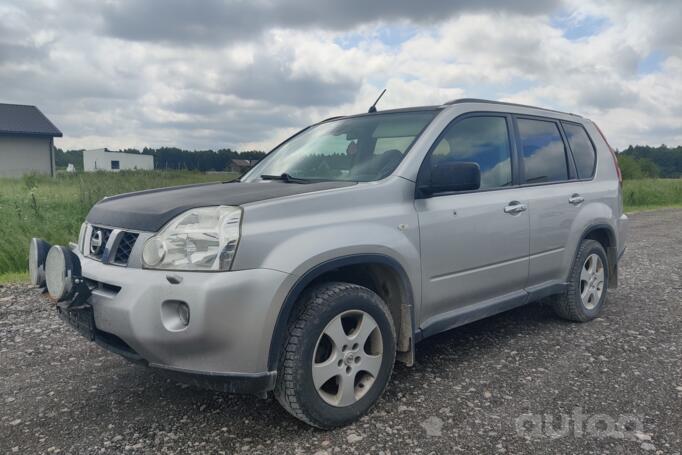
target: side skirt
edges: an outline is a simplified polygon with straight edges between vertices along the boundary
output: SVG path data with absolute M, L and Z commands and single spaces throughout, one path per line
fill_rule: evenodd
M 432 318 L 424 323 L 423 327 L 417 330 L 415 337 L 417 342 L 434 335 L 458 327 L 504 312 L 561 292 L 565 291 L 567 284 L 553 282 L 536 286 L 527 290 L 514 292 L 498 298 L 485 301 L 454 310 Z

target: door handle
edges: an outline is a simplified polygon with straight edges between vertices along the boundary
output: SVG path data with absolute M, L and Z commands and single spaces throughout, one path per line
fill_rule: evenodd
M 575 192 L 568 200 L 568 202 L 573 205 L 578 205 L 584 202 L 585 198 L 576 193 Z
M 505 207 L 504 208 L 504 213 L 513 215 L 526 211 L 527 209 L 528 208 L 526 204 L 523 204 L 517 201 L 512 201 Z

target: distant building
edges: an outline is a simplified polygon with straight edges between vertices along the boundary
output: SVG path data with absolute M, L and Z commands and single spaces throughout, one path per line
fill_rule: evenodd
M 62 137 L 61 131 L 54 126 L 37 107 L 28 105 L 0 104 L 0 177 L 13 177 L 35 172 L 50 175 L 55 175 L 54 152 L 53 137 Z
M 244 172 L 248 170 L 256 164 L 259 160 L 237 159 L 232 159 L 230 165 L 230 169 L 232 172 L 236 172 L 240 173 Z
M 121 170 L 154 170 L 154 159 L 152 155 L 147 155 L 132 153 L 114 152 L 104 149 L 83 150 L 83 164 L 85 172 L 100 171 L 112 171 L 117 172 Z

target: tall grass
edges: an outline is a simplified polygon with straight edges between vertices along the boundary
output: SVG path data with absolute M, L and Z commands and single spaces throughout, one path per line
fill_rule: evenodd
M 231 180 L 236 174 L 219 173 L 207 174 L 185 171 L 123 171 L 119 173 L 104 173 L 59 174 L 55 179 L 45 176 L 29 175 L 19 179 L 0 179 L 0 274 L 23 272 L 27 269 L 27 258 L 28 242 L 31 237 L 41 237 L 53 244 L 64 244 L 76 240 L 80 226 L 91 207 L 103 197 L 138 190 L 194 183 Z
M 230 180 L 236 174 L 207 174 L 185 171 L 123 171 L 119 173 L 103 173 L 60 174 L 55 178 L 31 175 L 18 179 L 0 179 L 0 275 L 25 273 L 27 266 L 27 253 L 29 238 L 41 237 L 54 244 L 65 244 L 76 239 L 81 224 L 91 207 L 103 197 L 137 190 L 193 183 Z M 624 205 L 628 211 L 670 206 L 682 206 L 682 179 L 625 180 L 623 193 Z
M 682 179 L 652 179 L 630 180 L 625 179 L 623 186 L 623 199 L 624 205 L 627 211 L 634 211 L 661 207 L 682 206 Z

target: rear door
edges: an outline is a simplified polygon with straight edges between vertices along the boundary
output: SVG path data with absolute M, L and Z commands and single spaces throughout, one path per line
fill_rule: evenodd
M 421 167 L 417 184 L 428 180 L 430 169 L 445 161 L 465 161 L 478 163 L 481 171 L 481 186 L 479 190 L 456 193 L 437 194 L 427 198 L 416 198 L 415 205 L 419 217 L 422 272 L 422 294 L 421 327 L 426 335 L 433 333 L 482 317 L 481 311 L 497 302 L 524 301 L 528 269 L 529 241 L 529 217 L 526 190 L 515 185 L 514 170 L 516 166 L 515 147 L 510 134 L 512 123 L 511 115 L 482 113 L 459 117 L 450 124 L 436 141 Z
M 520 160 L 520 172 L 523 184 L 528 190 L 530 221 L 530 250 L 528 290 L 532 292 L 566 281 L 564 257 L 567 253 L 567 243 L 572 226 L 578 212 L 585 199 L 581 191 L 582 183 L 578 181 L 576 167 L 569 150 L 561 123 L 554 119 L 516 115 L 515 119 Z

